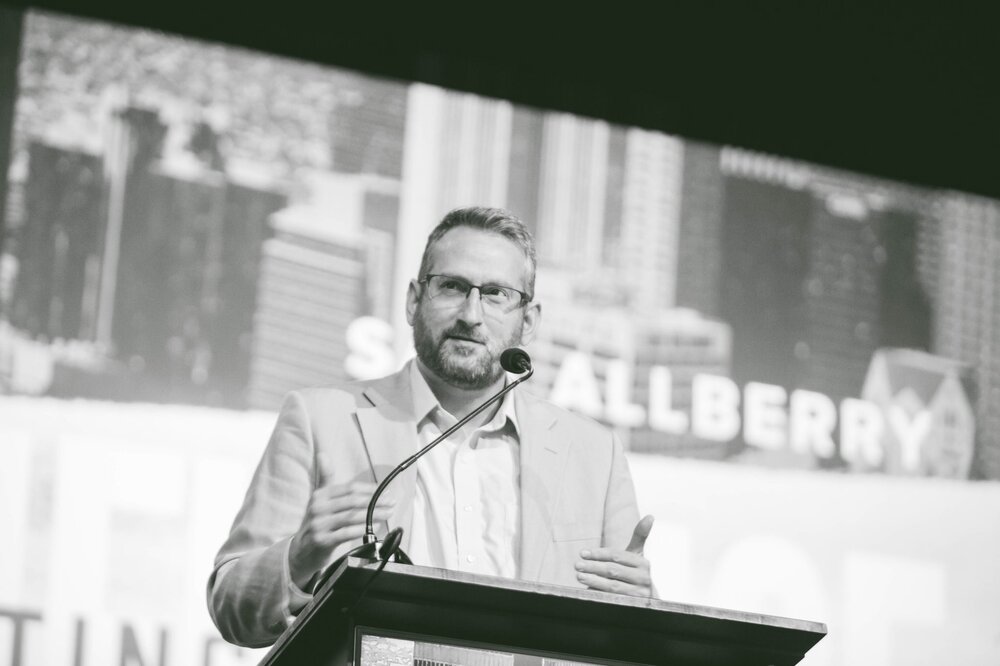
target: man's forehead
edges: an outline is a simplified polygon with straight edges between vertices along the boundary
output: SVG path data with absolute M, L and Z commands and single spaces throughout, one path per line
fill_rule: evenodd
M 443 234 L 438 240 L 434 247 L 445 245 L 468 244 L 472 243 L 511 249 L 516 252 L 521 252 L 519 246 L 510 238 L 498 232 L 464 225 L 454 227 Z
M 514 241 L 500 234 L 468 227 L 458 227 L 446 233 L 429 249 L 429 272 L 453 275 L 458 277 L 482 279 L 489 281 L 522 281 L 526 278 L 527 262 L 524 252 Z

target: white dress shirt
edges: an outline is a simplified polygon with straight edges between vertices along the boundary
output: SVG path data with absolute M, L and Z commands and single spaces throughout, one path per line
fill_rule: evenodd
M 520 536 L 519 451 L 518 427 L 512 400 L 505 397 L 493 419 L 471 432 L 464 428 L 441 443 L 416 462 L 417 474 L 412 525 L 407 553 L 415 564 L 511 578 L 517 578 Z M 415 363 L 410 366 L 410 379 L 420 447 L 426 446 L 458 420 L 441 407 Z

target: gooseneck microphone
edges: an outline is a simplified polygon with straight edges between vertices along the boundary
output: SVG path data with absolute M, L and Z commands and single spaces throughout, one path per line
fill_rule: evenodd
M 486 409 L 534 374 L 530 358 L 526 352 L 518 348 L 509 348 L 500 355 L 500 365 L 506 372 L 524 375 L 509 384 L 447 430 L 426 446 L 396 466 L 380 483 L 368 504 L 366 518 L 366 528 L 362 543 L 339 557 L 317 576 L 312 586 L 314 592 L 320 589 L 347 557 L 352 556 L 373 561 L 380 561 L 379 567 L 368 584 L 372 581 L 390 559 L 405 564 L 412 564 L 409 558 L 400 548 L 403 530 L 400 526 L 390 530 L 381 546 L 373 530 L 373 516 L 377 501 L 390 482 L 428 452 Z
M 507 349 L 501 353 L 500 360 L 500 365 L 505 371 L 516 374 L 529 373 L 528 375 L 518 380 L 517 383 L 527 379 L 533 371 L 530 356 L 523 350 L 517 347 L 513 347 Z
M 375 491 L 368 505 L 366 517 L 366 529 L 362 544 L 372 544 L 372 557 L 374 557 L 374 547 L 378 542 L 373 530 L 373 515 L 378 500 L 389 483 L 424 455 L 486 409 L 501 399 L 508 393 L 533 375 L 530 357 L 524 350 L 515 347 L 507 349 L 500 355 L 500 365 L 506 372 L 523 375 L 506 386 L 452 426 L 426 446 L 399 464 L 384 478 Z M 408 559 L 399 551 L 403 558 Z

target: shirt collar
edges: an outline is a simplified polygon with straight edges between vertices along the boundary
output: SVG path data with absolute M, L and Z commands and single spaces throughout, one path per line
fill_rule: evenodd
M 437 409 L 443 410 L 419 369 L 415 358 L 409 362 L 409 371 L 414 415 L 417 422 L 419 423 L 431 415 Z M 501 429 L 509 421 L 515 431 L 519 434 L 520 429 L 512 396 L 508 393 L 501 402 L 500 409 L 490 422 L 481 427 L 485 430 L 491 431 Z M 509 381 L 509 376 L 505 380 L 505 386 Z

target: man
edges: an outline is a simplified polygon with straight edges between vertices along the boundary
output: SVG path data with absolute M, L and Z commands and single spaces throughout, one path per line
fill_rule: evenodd
M 285 400 L 272 436 L 229 536 L 219 553 L 208 585 L 209 611 L 225 639 L 254 648 L 272 644 L 311 597 L 309 593 L 319 573 L 363 536 L 366 507 L 379 479 L 503 387 L 507 378 L 498 362 L 503 349 L 530 342 L 540 322 L 541 306 L 534 300 L 535 254 L 532 238 L 520 219 L 500 209 L 468 208 L 451 211 L 429 236 L 417 278 L 408 287 L 406 313 L 413 332 L 417 357 L 395 375 L 338 389 L 322 388 L 292 392 Z M 426 455 L 388 486 L 375 516 L 381 527 L 404 526 L 403 550 L 418 564 L 644 596 L 652 595 L 648 561 L 641 554 L 653 517 L 639 521 L 632 482 L 620 444 L 605 427 L 528 395 L 519 387 Z

